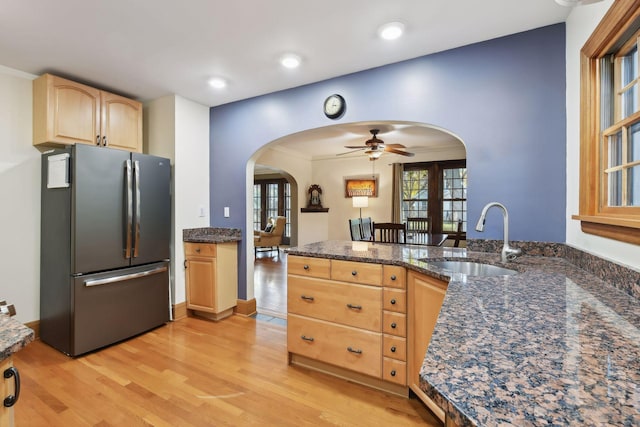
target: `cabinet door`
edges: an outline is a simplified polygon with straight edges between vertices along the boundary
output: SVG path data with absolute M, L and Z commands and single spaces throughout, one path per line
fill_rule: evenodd
M 34 145 L 53 143 L 68 145 L 76 143 L 95 145 L 100 132 L 99 126 L 100 120 L 100 90 L 52 75 L 46 74 L 34 81 L 34 114 L 33 123 Z
M 186 290 L 187 292 L 187 308 L 189 309 L 213 312 L 215 305 L 215 295 L 214 291 L 215 287 L 216 258 L 195 257 L 187 258 Z
M 142 103 L 114 94 L 102 91 L 101 94 L 101 136 L 103 143 L 106 141 L 106 146 L 114 148 L 137 152 L 142 152 Z
M 408 275 L 408 318 L 409 334 L 408 365 L 408 383 L 410 387 L 430 408 L 437 415 L 444 420 L 444 412 L 433 403 L 419 387 L 419 373 L 426 354 L 429 343 L 446 293 L 447 283 L 437 279 L 410 271 Z
M 6 408 L 2 405 L 0 408 L 0 427 L 9 427 L 14 425 L 14 418 L 13 407 Z M 2 378 L 2 383 L 0 387 L 1 394 L 0 395 L 2 400 L 11 394 L 11 395 L 15 395 L 12 384 L 15 382 L 13 377 L 9 379 Z M 0 373 L 5 373 L 3 372 L 13 366 L 11 356 L 0 363 Z

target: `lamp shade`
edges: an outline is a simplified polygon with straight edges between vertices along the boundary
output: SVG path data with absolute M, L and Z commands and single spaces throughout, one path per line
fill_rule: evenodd
M 368 207 L 368 197 L 366 196 L 353 196 L 352 199 L 353 207 L 355 208 L 359 208 Z

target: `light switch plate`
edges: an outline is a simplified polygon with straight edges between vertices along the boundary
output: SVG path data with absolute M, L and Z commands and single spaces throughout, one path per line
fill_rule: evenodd
M 229 207 L 224 207 L 224 217 L 228 218 L 230 215 L 230 211 Z

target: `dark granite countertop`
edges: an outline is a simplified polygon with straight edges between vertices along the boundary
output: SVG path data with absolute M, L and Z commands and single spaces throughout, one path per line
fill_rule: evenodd
M 11 356 L 14 353 L 18 351 L 34 340 L 35 336 L 34 331 L 16 320 L 6 315 L 0 315 L 0 361 L 4 360 Z
M 202 243 L 221 243 L 242 241 L 241 229 L 235 228 L 201 227 L 203 228 L 183 229 L 183 242 Z
M 359 242 L 327 241 L 289 249 L 288 254 L 400 265 L 440 278 L 451 279 L 420 374 L 420 387 L 460 426 L 611 425 L 630 426 L 640 425 L 640 301 L 624 290 L 627 284 L 606 282 L 562 258 L 545 256 L 523 256 L 507 264 L 501 264 L 499 254 L 455 248 L 368 243 L 365 250 Z M 422 257 L 431 261 L 458 259 L 488 263 L 518 270 L 519 274 L 511 276 L 477 277 L 447 274 L 429 265 Z M 638 271 L 629 270 L 632 285 L 637 286 Z

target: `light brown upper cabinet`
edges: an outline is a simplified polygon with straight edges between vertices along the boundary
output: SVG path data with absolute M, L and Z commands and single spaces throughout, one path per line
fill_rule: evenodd
M 103 146 L 137 152 L 142 152 L 142 106 L 140 102 L 49 74 L 45 74 L 35 80 L 33 86 L 33 130 L 33 146 L 56 147 L 78 143 Z

